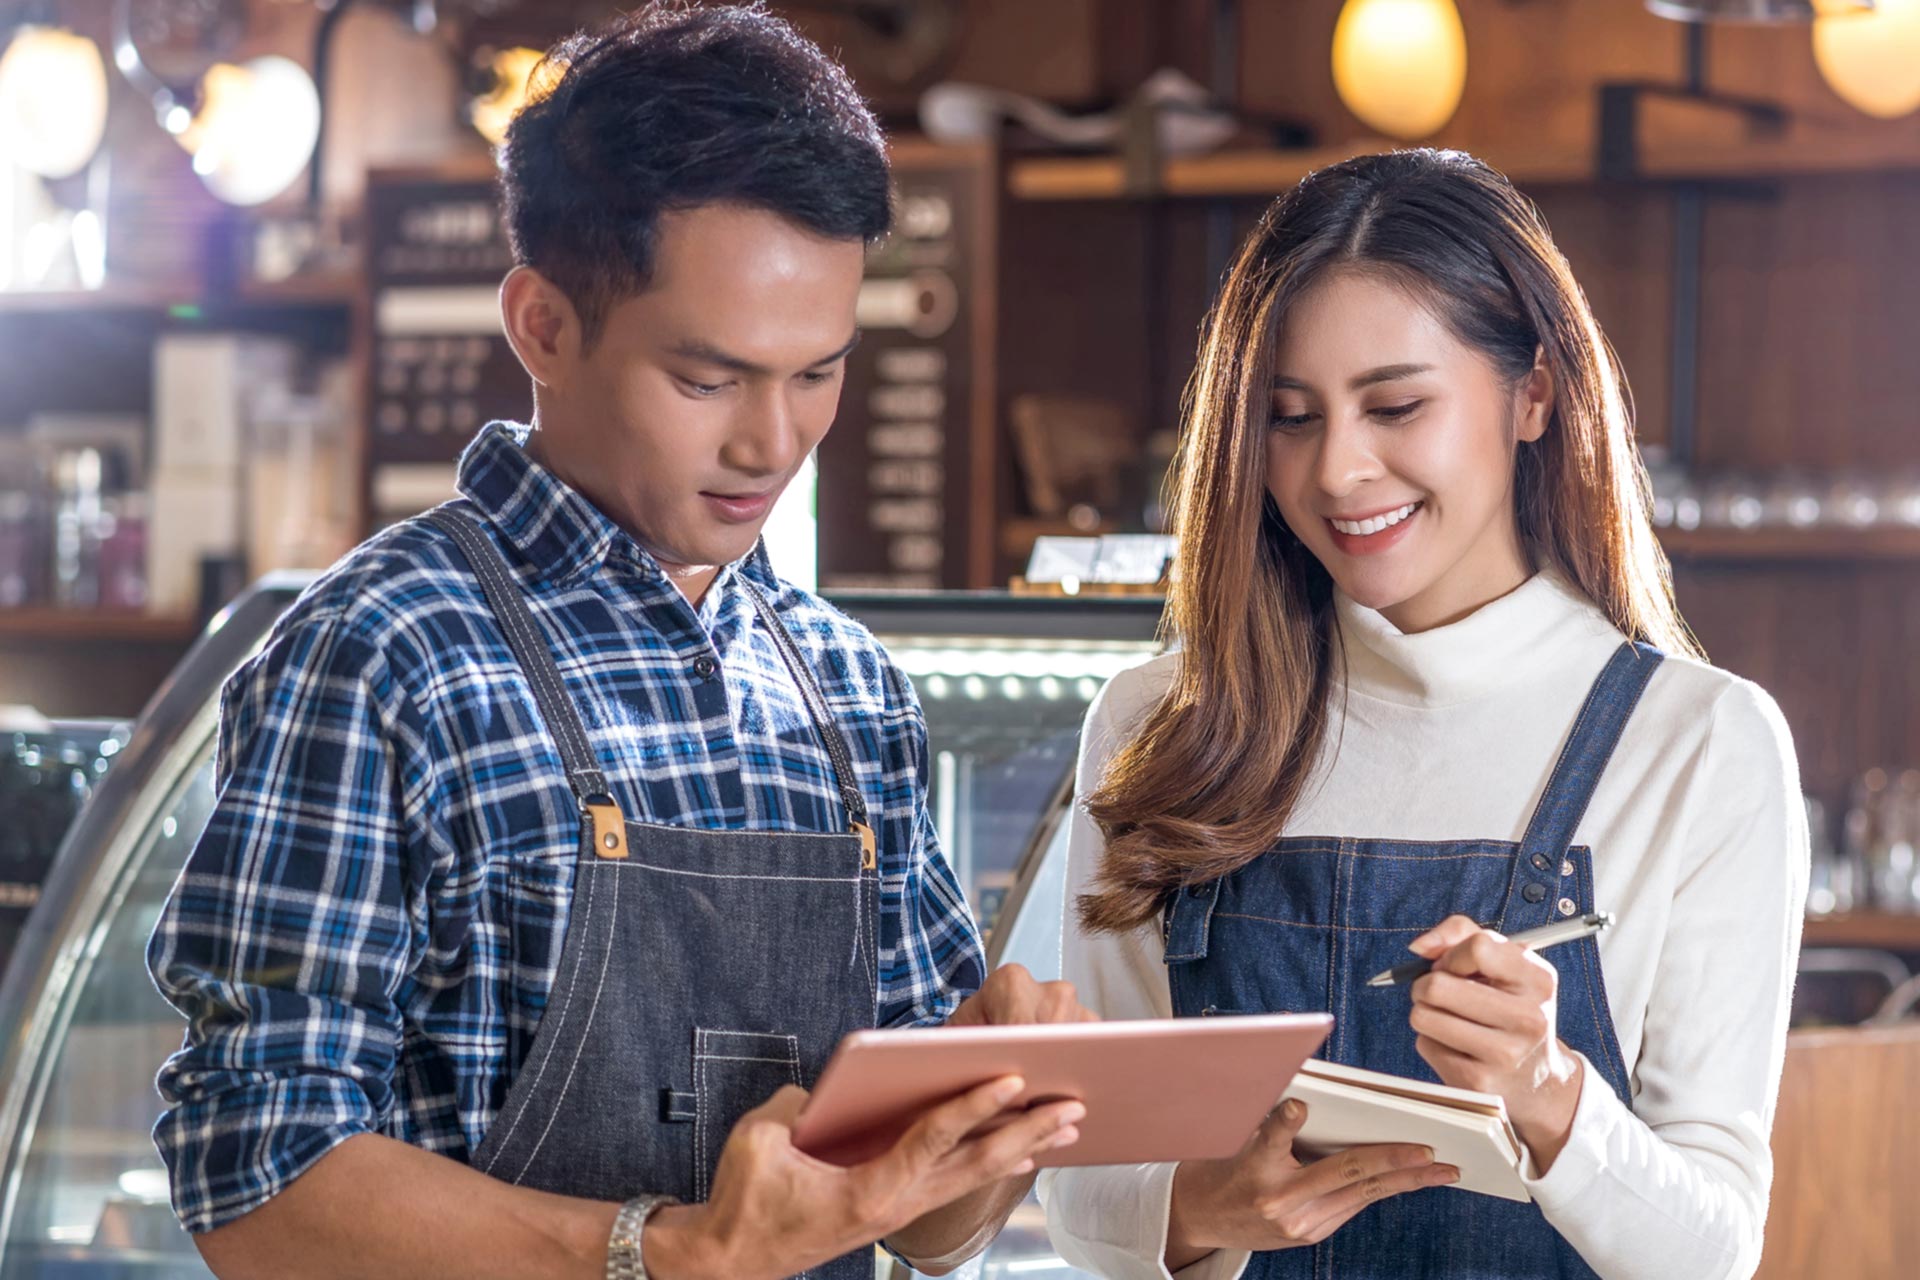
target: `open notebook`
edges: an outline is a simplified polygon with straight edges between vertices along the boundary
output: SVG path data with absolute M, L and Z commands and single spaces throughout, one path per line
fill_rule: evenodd
M 1501 1097 L 1313 1059 L 1304 1064 L 1282 1096 L 1305 1102 L 1310 1112 L 1294 1146 L 1303 1154 L 1321 1154 L 1359 1145 L 1381 1143 L 1415 1143 L 1430 1146 L 1437 1162 L 1458 1166 L 1462 1179 L 1452 1187 L 1521 1202 L 1532 1200 L 1520 1176 L 1524 1151 L 1507 1117 Z

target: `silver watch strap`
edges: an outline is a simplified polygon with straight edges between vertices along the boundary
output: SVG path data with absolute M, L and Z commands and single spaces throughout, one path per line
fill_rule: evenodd
M 626 1202 L 617 1213 L 609 1240 L 607 1255 L 606 1280 L 649 1280 L 641 1249 L 642 1235 L 647 1221 L 660 1207 L 681 1203 L 675 1197 L 664 1195 L 642 1195 Z

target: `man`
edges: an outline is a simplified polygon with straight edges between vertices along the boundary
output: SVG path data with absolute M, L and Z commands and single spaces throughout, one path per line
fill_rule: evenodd
M 1083 1018 L 1070 990 L 1008 969 L 985 981 L 980 943 L 927 816 L 925 725 L 907 682 L 863 628 L 773 576 L 757 538 L 770 507 L 833 420 L 867 249 L 889 227 L 887 165 L 878 129 L 840 68 L 760 8 L 654 8 L 555 51 L 566 75 L 511 128 L 501 180 L 517 265 L 501 288 L 504 327 L 534 384 L 534 429 L 488 428 L 461 459 L 461 501 L 377 535 L 302 596 L 223 699 L 217 805 L 155 932 L 148 963 L 190 1030 L 159 1082 L 171 1107 L 155 1128 L 181 1218 L 221 1276 L 513 1277 L 870 1275 L 874 1240 L 937 1272 L 978 1251 L 1026 1191 L 1034 1156 L 1076 1137 L 1077 1103 L 1040 1108 L 976 1138 L 1013 1095 L 1003 1080 L 937 1109 L 882 1159 L 843 1171 L 795 1150 L 790 1127 L 835 1041 L 861 1026 Z

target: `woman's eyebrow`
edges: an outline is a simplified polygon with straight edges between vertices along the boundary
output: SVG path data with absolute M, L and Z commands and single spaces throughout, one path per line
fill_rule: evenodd
M 1349 383 L 1350 389 L 1358 391 L 1377 384 L 1399 380 L 1432 371 L 1435 366 L 1415 363 L 1405 363 L 1378 367 L 1356 376 Z M 1305 382 L 1283 375 L 1274 375 L 1273 383 L 1274 389 L 1313 390 Z

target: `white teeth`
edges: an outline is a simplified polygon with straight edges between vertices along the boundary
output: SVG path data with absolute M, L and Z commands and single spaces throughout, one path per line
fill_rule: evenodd
M 1335 519 L 1330 521 L 1337 531 L 1352 536 L 1368 536 L 1381 532 L 1402 522 L 1420 508 L 1423 503 L 1415 502 L 1387 514 L 1356 522 Z

